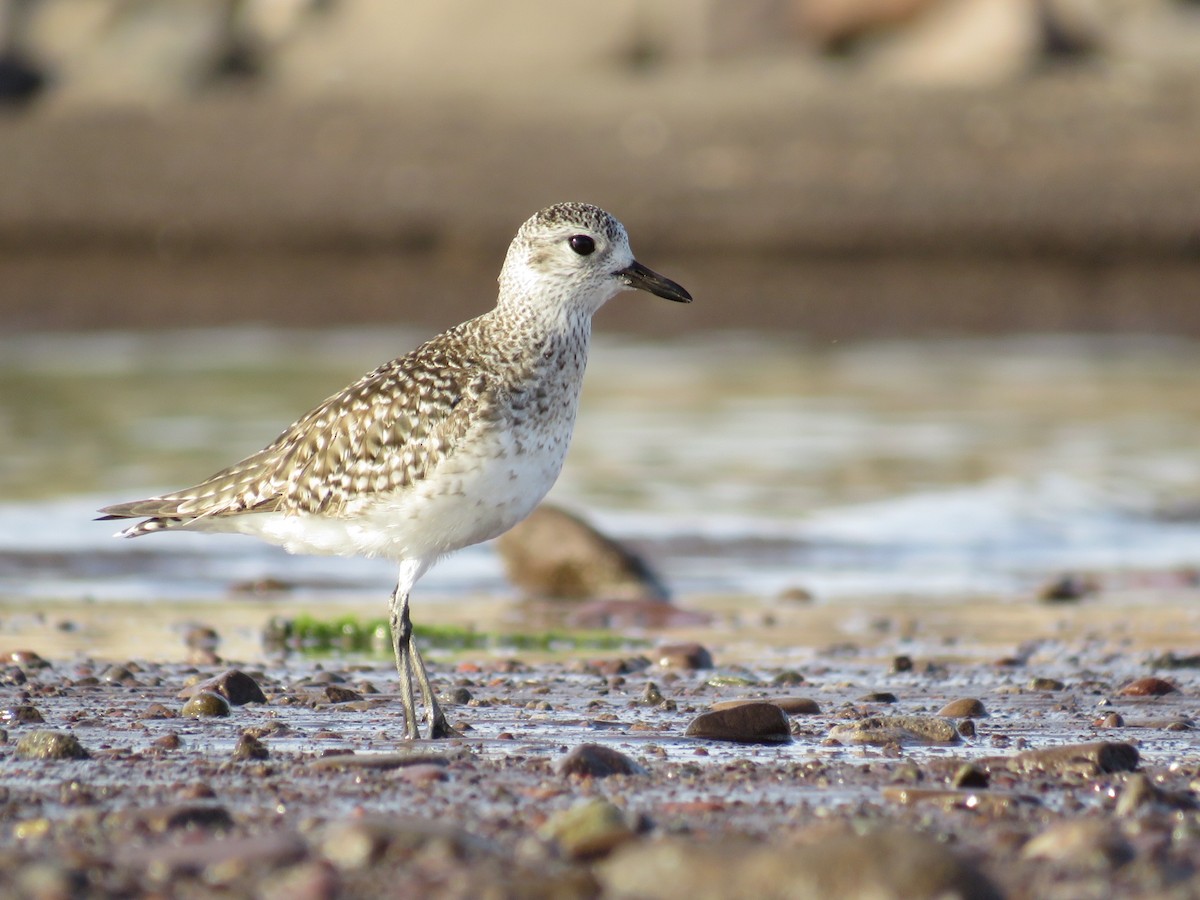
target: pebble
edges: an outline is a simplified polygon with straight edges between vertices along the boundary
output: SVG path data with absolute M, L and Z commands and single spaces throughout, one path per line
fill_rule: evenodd
M 180 714 L 185 717 L 197 718 L 216 717 L 225 717 L 230 715 L 231 711 L 230 704 L 222 695 L 209 691 L 202 691 L 193 695 L 183 706 Z
M 699 715 L 689 723 L 685 732 L 688 737 L 744 743 L 783 743 L 792 741 L 790 723 L 786 713 L 776 704 L 765 702 L 751 702 L 737 705 L 731 708 L 715 710 Z
M 944 845 L 908 830 L 887 829 L 861 836 L 841 833 L 799 846 L 774 846 L 739 837 L 705 842 L 676 837 L 627 844 L 595 867 L 604 895 L 662 900 L 687 897 L 699 900 L 728 897 L 876 898 L 882 900 L 929 900 L 952 897 L 998 900 L 1003 896 L 979 869 Z
M 907 743 L 946 744 L 959 742 L 959 736 L 953 723 L 944 718 L 924 716 L 878 716 L 836 725 L 830 729 L 829 736 L 837 740 L 854 744 L 884 745 L 894 743 L 902 744 Z
M 344 753 L 312 759 L 309 765 L 316 769 L 376 769 L 383 770 L 415 765 L 433 765 L 446 766 L 456 754 L 436 751 L 432 752 L 413 752 L 381 753 Z
M 445 762 L 434 763 L 430 762 L 425 762 L 400 767 L 394 771 L 394 779 L 412 784 L 426 784 L 434 782 L 448 780 L 448 772 Z
M 893 658 L 891 665 L 891 673 L 900 673 L 912 671 L 914 664 L 912 658 L 907 655 L 898 655 Z
M 9 707 L 0 712 L 0 721 L 9 726 L 33 724 L 44 724 L 44 718 L 38 709 L 30 704 L 21 704 L 16 706 Z
M 177 718 L 178 713 L 161 703 L 156 702 L 151 704 L 139 714 L 139 718 L 146 720 L 165 719 Z
M 106 824 L 123 827 L 134 823 L 156 834 L 185 829 L 225 830 L 233 827 L 233 817 L 224 805 L 206 802 L 184 802 L 159 806 L 137 807 L 115 811 L 106 820 Z
M 201 692 L 213 692 L 221 695 L 232 705 L 238 706 L 250 703 L 266 703 L 267 699 L 256 680 L 239 669 L 230 669 L 214 677 L 189 686 L 180 691 L 177 696 L 181 699 L 192 697 Z
M 1009 759 L 1006 764 L 1010 770 L 1024 772 L 1037 771 L 1051 773 L 1081 773 L 1089 775 L 1136 770 L 1139 757 L 1137 749 L 1131 744 L 1116 742 L 1092 742 L 1024 751 Z
M 1156 677 L 1145 677 L 1130 682 L 1119 689 L 1117 693 L 1122 696 L 1161 696 L 1172 693 L 1176 693 L 1180 690 L 1169 681 Z
M 231 755 L 234 760 L 264 760 L 269 758 L 270 754 L 268 749 L 264 743 L 252 735 L 242 732 Z
M 555 845 L 565 857 L 576 860 L 594 859 L 607 855 L 618 846 L 632 840 L 636 834 L 636 830 L 626 813 L 608 800 L 597 798 L 584 801 L 570 808 L 553 814 L 539 829 L 539 836 Z
M 71 733 L 49 730 L 36 730 L 20 737 L 16 746 L 16 756 L 23 759 L 48 760 L 89 759 L 90 755 Z
M 612 748 L 593 743 L 585 743 L 579 745 L 555 762 L 554 768 L 557 774 L 564 776 L 572 776 L 602 778 L 614 775 L 646 775 L 647 770 L 631 758 Z
M 664 703 L 665 699 L 658 687 L 653 681 L 648 681 L 638 702 L 642 705 L 655 707 Z
M 775 675 L 771 680 L 772 684 L 778 686 L 793 686 L 805 683 L 805 679 L 802 674 L 793 670 L 784 670 Z
M 1035 677 L 1028 683 L 1028 689 L 1032 691 L 1043 692 L 1053 692 L 1065 689 L 1065 683 L 1057 679 L 1045 677 Z
M 708 650 L 700 644 L 695 642 L 662 644 L 653 650 L 653 658 L 658 665 L 663 668 L 682 669 L 687 670 L 712 669 L 714 664 L 712 657 Z
M 860 702 L 890 704 L 897 703 L 898 699 L 895 694 L 890 692 L 881 691 L 879 692 L 871 692 L 858 698 Z
M 327 684 L 322 691 L 325 700 L 329 703 L 334 704 L 362 701 L 363 697 L 360 693 L 352 689 L 340 685 L 332 684 Z
M 1057 822 L 1028 841 L 1021 850 L 1022 858 L 1048 860 L 1091 869 L 1106 870 L 1118 867 L 1132 860 L 1136 856 L 1133 848 L 1111 821 L 1096 819 L 1074 819 Z
M 34 651 L 26 649 L 16 649 L 6 653 L 3 658 L 7 661 L 12 663 L 27 671 L 49 668 L 50 664 Z
M 940 717 L 951 718 L 983 718 L 988 716 L 985 706 L 978 698 L 961 698 L 948 703 L 939 710 L 936 715 Z

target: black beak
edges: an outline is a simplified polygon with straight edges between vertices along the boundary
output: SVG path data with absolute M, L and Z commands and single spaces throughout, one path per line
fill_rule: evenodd
M 692 296 L 680 285 L 660 275 L 639 263 L 634 261 L 630 266 L 616 273 L 628 287 L 646 291 L 663 298 L 677 302 L 688 303 L 692 301 Z

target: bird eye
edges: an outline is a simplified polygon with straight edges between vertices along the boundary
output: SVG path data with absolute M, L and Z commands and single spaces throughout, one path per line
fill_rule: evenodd
M 595 249 L 595 242 L 593 238 L 584 234 L 578 234 L 570 237 L 568 242 L 574 252 L 582 256 L 590 255 Z

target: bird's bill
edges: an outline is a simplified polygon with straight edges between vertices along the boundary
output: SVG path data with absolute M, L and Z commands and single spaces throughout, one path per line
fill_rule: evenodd
M 631 288 L 643 290 L 663 298 L 677 302 L 687 303 L 692 301 L 692 296 L 683 287 L 635 261 L 629 266 L 618 273 L 624 284 Z

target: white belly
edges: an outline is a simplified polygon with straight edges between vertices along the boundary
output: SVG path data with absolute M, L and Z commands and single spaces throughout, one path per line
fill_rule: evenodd
M 253 535 L 300 554 L 380 556 L 400 560 L 433 560 L 458 549 L 496 537 L 526 517 L 545 496 L 558 477 L 568 447 L 574 416 L 570 415 L 535 431 L 519 427 L 473 435 L 419 483 L 399 491 L 358 500 L 336 517 L 297 513 L 261 513 L 197 521 L 200 530 L 234 531 Z

